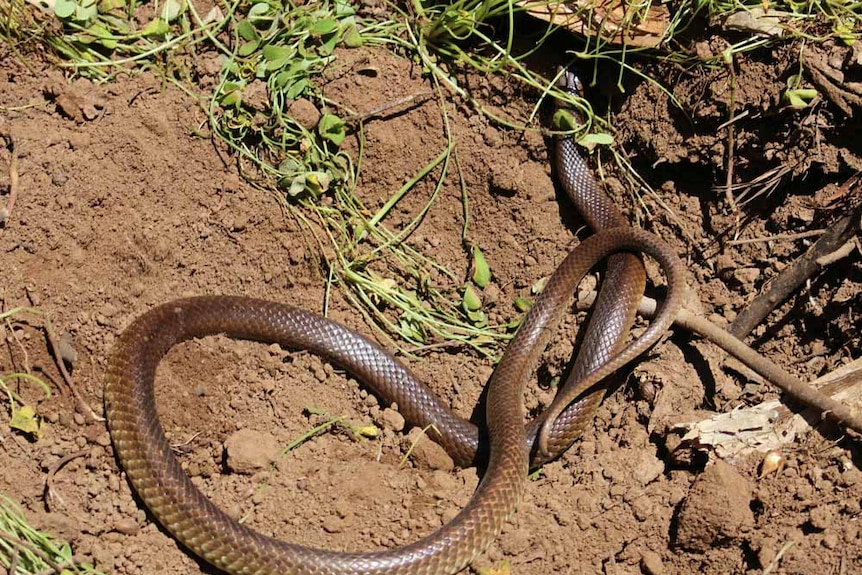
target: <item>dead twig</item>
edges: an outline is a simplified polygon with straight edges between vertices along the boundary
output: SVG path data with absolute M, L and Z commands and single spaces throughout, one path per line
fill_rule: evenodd
M 858 230 L 860 210 L 856 210 L 838 219 L 818 240 L 809 250 L 779 274 L 769 285 L 769 289 L 761 294 L 739 314 L 731 325 L 729 330 L 736 338 L 743 339 L 774 309 L 801 285 L 821 268 L 818 259 L 833 253 L 847 242 Z
M 683 432 L 682 443 L 698 451 L 708 450 L 725 459 L 731 459 L 743 457 L 754 452 L 767 453 L 780 450 L 792 443 L 803 433 L 818 425 L 821 419 L 820 414 L 816 409 L 810 408 L 792 410 L 778 400 L 770 399 L 754 405 L 740 406 L 728 412 L 719 413 L 703 418 L 703 412 L 698 412 L 688 417 L 681 416 L 672 420 L 672 429 Z M 836 400 L 857 408 L 862 404 L 862 359 L 858 359 L 810 382 L 811 386 Z
M 794 241 L 811 237 L 815 237 L 823 235 L 827 230 L 818 229 L 816 230 L 809 230 L 804 232 L 789 234 L 778 234 L 771 236 L 767 236 L 743 239 L 731 240 L 727 242 L 727 246 L 732 246 L 745 245 L 755 243 L 775 242 L 786 241 Z
M 52 350 L 52 355 L 66 385 L 71 392 L 74 398 L 79 411 L 90 418 L 94 422 L 103 422 L 105 418 L 99 417 L 84 400 L 74 384 L 71 376 L 66 368 L 64 360 L 62 356 L 60 342 L 47 315 L 44 318 L 45 332 Z
M 344 118 L 346 122 L 352 124 L 358 124 L 372 119 L 381 117 L 385 114 L 390 114 L 392 115 L 404 112 L 411 108 L 420 106 L 434 97 L 433 92 L 425 92 L 404 97 L 377 107 L 363 113 L 356 113 Z
M 89 450 L 83 450 L 66 455 L 62 458 L 50 468 L 46 476 L 43 498 L 46 506 L 49 512 L 54 511 L 52 506 L 55 501 L 61 505 L 65 505 L 64 500 L 54 488 L 53 484 L 55 476 L 60 469 L 73 460 L 87 455 Z
M 851 238 L 842 246 L 833 252 L 817 259 L 816 262 L 822 267 L 832 264 L 850 255 L 854 249 L 858 249 L 862 250 L 859 245 L 857 238 Z
M 848 117 L 853 117 L 855 109 L 862 109 L 862 83 L 849 81 L 845 77 L 844 73 L 831 67 L 823 53 L 818 51 L 812 51 L 803 59 L 803 65 L 812 82 L 824 95 L 828 99 Z
M 792 399 L 803 405 L 817 409 L 823 419 L 827 419 L 862 434 L 862 419 L 846 406 L 785 371 L 784 369 L 763 356 L 730 333 L 695 313 L 683 308 L 674 319 L 674 324 L 707 339 L 740 361 L 748 367 L 780 389 Z M 640 302 L 638 312 L 647 317 L 652 317 L 656 313 L 657 302 L 651 298 L 643 297 Z M 581 299 L 578 303 L 579 307 L 584 304 L 591 305 L 594 296 Z
M 727 167 L 725 187 L 725 200 L 728 204 L 731 213 L 735 215 L 738 228 L 739 222 L 739 217 L 736 199 L 733 192 L 734 169 L 735 163 L 735 129 L 734 122 L 729 120 L 725 123 L 727 132 Z M 733 59 L 728 64 L 730 79 L 729 116 L 732 120 L 736 112 L 736 77 Z

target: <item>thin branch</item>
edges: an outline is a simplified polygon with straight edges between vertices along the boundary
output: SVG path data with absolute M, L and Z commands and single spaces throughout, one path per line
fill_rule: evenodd
M 818 259 L 833 253 L 847 242 L 858 230 L 860 210 L 856 210 L 838 219 L 818 240 L 809 250 L 781 272 L 769 285 L 769 289 L 761 294 L 739 314 L 731 325 L 729 330 L 735 337 L 743 339 L 774 309 L 784 301 L 804 282 L 821 269 Z
M 862 434 L 862 419 L 846 406 L 792 375 L 779 366 L 763 356 L 730 333 L 695 313 L 683 308 L 674 319 L 674 324 L 707 339 L 737 359 L 783 391 L 794 400 L 802 404 L 819 410 L 822 418 L 831 420 Z M 651 298 L 643 297 L 640 302 L 638 312 L 647 317 L 652 317 L 655 313 L 658 303 Z M 578 306 L 591 305 L 595 297 L 591 294 L 578 300 Z
M 789 234 L 778 234 L 771 236 L 763 236 L 754 238 L 730 240 L 726 245 L 731 246 L 746 245 L 756 243 L 787 241 L 794 241 L 823 235 L 827 230 L 818 229 L 816 230 L 809 230 L 804 232 Z

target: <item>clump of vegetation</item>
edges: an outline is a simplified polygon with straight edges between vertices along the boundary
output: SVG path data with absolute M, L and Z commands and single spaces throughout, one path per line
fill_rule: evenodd
M 32 527 L 27 521 L 22 511 L 14 502 L 4 495 L 0 494 L 0 564 L 9 575 L 30 575 L 45 574 L 68 575 L 103 575 L 100 571 L 87 564 L 80 563 L 75 559 L 70 545 Z

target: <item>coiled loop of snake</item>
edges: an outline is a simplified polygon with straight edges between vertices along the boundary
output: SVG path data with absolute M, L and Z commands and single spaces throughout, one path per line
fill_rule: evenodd
M 628 227 L 624 218 L 599 189 L 571 139 L 557 139 L 556 166 L 561 183 L 598 234 L 587 239 L 564 259 L 527 315 L 490 379 L 486 401 L 489 450 L 487 469 L 471 501 L 450 523 L 420 540 L 402 548 L 370 553 L 344 553 L 309 548 L 269 538 L 231 519 L 202 494 L 183 471 L 166 440 L 156 412 L 154 381 L 157 364 L 173 345 L 192 338 L 218 334 L 305 349 L 341 366 L 369 387 L 385 403 L 396 402 L 405 418 L 415 426 L 436 428 L 438 441 L 460 466 L 473 464 L 480 446 L 478 429 L 457 416 L 381 347 L 357 333 L 317 315 L 278 303 L 241 297 L 210 296 L 177 300 L 153 309 L 134 321 L 117 340 L 108 366 L 105 388 L 106 413 L 115 451 L 136 492 L 162 525 L 190 550 L 219 569 L 234 575 L 436 575 L 457 573 L 494 540 L 519 503 L 526 486 L 528 466 L 540 464 L 564 451 L 592 418 L 601 395 L 600 381 L 651 346 L 670 325 L 682 301 L 685 284 L 682 264 L 668 246 L 651 234 Z M 668 292 L 661 311 L 642 337 L 627 346 L 623 345 L 645 283 L 641 260 L 631 253 L 613 255 L 584 340 L 561 399 L 552 405 L 552 415 L 523 426 L 523 389 L 583 275 L 602 258 L 619 251 L 646 253 L 658 260 L 667 276 Z M 573 76 L 564 73 L 563 80 L 572 86 Z
M 108 367 L 105 392 L 106 412 L 116 454 L 139 496 L 166 529 L 200 557 L 230 574 L 408 574 L 413 575 L 455 573 L 464 567 L 495 538 L 519 503 L 526 484 L 530 450 L 522 422 L 524 386 L 577 284 L 593 265 L 614 251 L 639 250 L 656 258 L 667 274 L 669 290 L 663 309 L 644 335 L 580 382 L 585 388 L 593 385 L 650 347 L 671 324 L 684 292 L 683 267 L 672 251 L 655 236 L 632 228 L 614 228 L 586 239 L 560 265 L 520 327 L 489 382 L 487 405 L 490 456 L 486 472 L 470 503 L 449 524 L 417 542 L 398 549 L 369 553 L 341 553 L 307 548 L 266 537 L 234 521 L 203 496 L 185 474 L 167 442 L 156 413 L 153 383 L 157 364 L 170 347 L 183 340 L 218 333 L 312 350 L 347 369 L 387 401 L 396 401 L 408 419 L 419 425 L 434 421 L 441 433 L 440 442 L 454 453 L 469 453 L 473 445 L 457 443 L 473 433 L 463 424 L 453 429 L 445 427 L 455 416 L 391 356 L 371 341 L 329 320 L 283 304 L 239 297 L 213 296 L 177 300 L 155 308 L 134 321 L 117 342 Z

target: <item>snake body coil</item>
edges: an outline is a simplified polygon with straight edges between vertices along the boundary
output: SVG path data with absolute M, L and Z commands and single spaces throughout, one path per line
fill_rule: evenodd
M 614 285 L 614 291 L 592 316 L 593 335 L 586 336 L 587 349 L 573 371 L 573 384 L 589 388 L 650 347 L 671 324 L 684 292 L 683 267 L 671 249 L 651 234 L 628 227 L 612 214 L 593 221 L 597 226 L 610 227 L 581 243 L 560 265 L 525 318 L 488 384 L 487 405 L 489 456 L 486 472 L 471 501 L 451 522 L 421 540 L 401 548 L 371 553 L 343 553 L 308 548 L 266 537 L 228 517 L 194 486 L 170 449 L 157 416 L 153 386 L 157 364 L 172 346 L 187 339 L 219 334 L 306 349 L 345 368 L 387 403 L 396 402 L 407 420 L 420 427 L 432 425 L 440 432 L 436 439 L 460 465 L 470 465 L 476 457 L 479 436 L 475 426 L 457 416 L 382 348 L 360 335 L 325 318 L 283 304 L 241 297 L 211 296 L 177 300 L 152 309 L 132 323 L 118 339 L 109 362 L 105 388 L 106 413 L 115 451 L 137 493 L 163 526 L 195 554 L 230 574 L 283 575 L 424 575 L 457 573 L 494 540 L 522 498 L 540 421 L 523 429 L 523 392 L 544 347 L 567 306 L 579 281 L 596 263 L 615 251 L 645 252 L 658 260 L 668 277 L 668 297 L 661 312 L 642 337 L 623 349 L 619 343 L 628 330 L 643 286 L 643 269 L 637 257 L 627 254 L 614 257 L 605 286 Z M 565 449 L 592 417 L 598 393 L 572 404 L 550 427 L 548 458 Z M 598 193 L 585 162 L 563 165 L 563 179 L 583 180 Z M 538 455 L 531 463 L 545 461 Z

